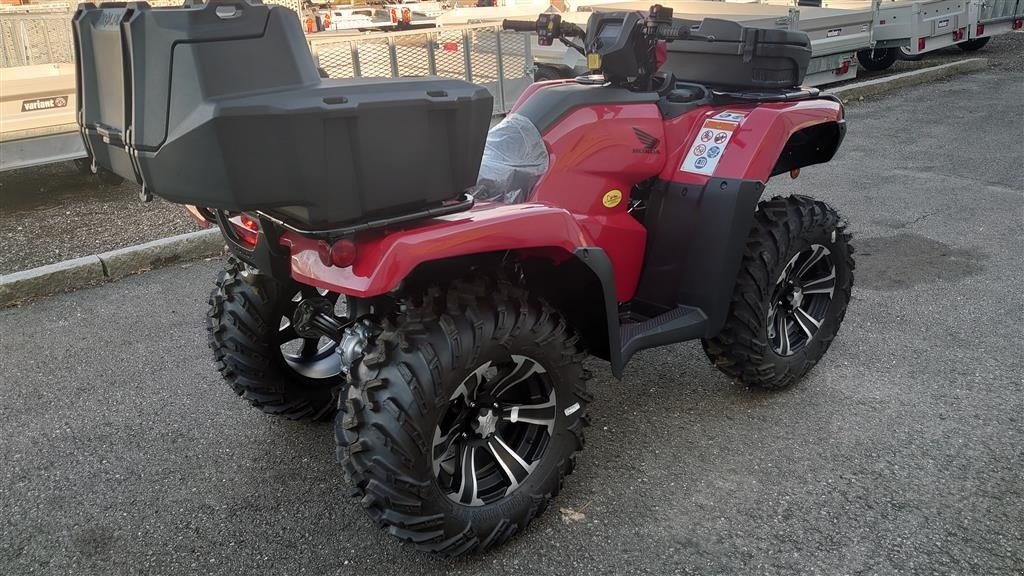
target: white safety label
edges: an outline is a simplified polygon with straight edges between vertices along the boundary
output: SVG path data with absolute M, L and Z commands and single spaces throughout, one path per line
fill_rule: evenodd
M 737 112 L 723 112 L 705 121 L 691 147 L 687 153 L 679 170 L 707 175 L 712 175 L 734 132 L 745 115 Z

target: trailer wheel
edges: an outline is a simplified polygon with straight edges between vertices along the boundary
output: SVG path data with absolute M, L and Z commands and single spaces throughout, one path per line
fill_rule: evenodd
M 902 46 L 898 49 L 899 51 L 899 59 L 906 61 L 919 61 L 925 58 L 925 53 L 911 53 L 909 46 Z
M 431 288 L 421 297 L 405 300 L 407 309 L 376 339 L 353 369 L 346 413 L 336 418 L 337 454 L 371 518 L 395 537 L 414 544 L 418 550 L 453 556 L 479 552 L 501 543 L 524 529 L 560 491 L 563 478 L 573 470 L 575 456 L 582 448 L 587 404 L 589 400 L 577 336 L 555 310 L 530 296 L 525 290 L 508 282 L 458 281 L 446 290 Z
M 705 352 L 714 365 L 730 377 L 749 386 L 774 389 L 787 387 L 805 375 L 826 353 L 844 318 L 853 285 L 854 250 L 841 218 L 830 205 L 804 196 L 777 197 L 759 204 L 745 249 L 742 265 L 734 290 L 725 326 L 717 336 L 702 341 Z
M 871 71 L 881 71 L 890 68 L 899 56 L 895 48 L 885 48 L 883 49 L 868 49 L 858 51 L 856 55 L 860 66 Z
M 983 37 L 965 41 L 957 44 L 957 45 L 962 51 L 969 52 L 977 51 L 986 45 L 992 37 Z
M 336 302 L 339 296 L 334 294 L 320 295 L 316 289 L 295 284 L 284 284 L 243 264 L 234 258 L 230 258 L 227 267 L 220 275 L 210 296 L 207 320 L 208 339 L 218 371 L 235 393 L 263 412 L 295 420 L 326 420 L 334 416 L 337 405 L 337 398 L 345 383 L 336 343 L 323 341 L 319 338 L 301 339 L 290 324 L 291 315 L 301 297 L 325 297 Z

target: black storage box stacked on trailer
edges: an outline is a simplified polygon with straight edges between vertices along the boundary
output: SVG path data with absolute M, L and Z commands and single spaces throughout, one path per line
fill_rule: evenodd
M 693 30 L 697 35 L 714 39 L 677 40 L 667 44 L 667 59 L 662 68 L 672 71 L 677 79 L 721 88 L 766 90 L 795 87 L 802 83 L 811 57 L 811 42 L 805 32 L 747 27 L 736 22 L 706 17 Z M 693 21 L 675 20 L 683 25 L 697 24 Z
M 264 210 L 285 220 L 315 229 L 430 207 L 458 197 L 475 183 L 492 111 L 492 98 L 485 88 L 464 81 L 430 78 L 321 80 L 295 14 L 287 9 L 244 0 L 214 0 L 176 8 L 151 8 L 146 2 L 82 4 L 74 16 L 78 93 L 78 119 L 88 153 L 99 164 L 170 201 L 227 210 Z

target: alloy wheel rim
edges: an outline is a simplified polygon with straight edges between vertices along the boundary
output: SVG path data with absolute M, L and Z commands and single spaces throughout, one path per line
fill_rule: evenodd
M 553 435 L 557 413 L 556 393 L 545 368 L 533 358 L 512 354 L 503 362 L 488 361 L 479 366 L 464 379 L 450 397 L 447 409 L 435 428 L 431 452 L 435 481 L 451 501 L 467 506 L 482 506 L 499 500 L 511 494 L 527 480 L 544 454 Z
M 823 245 L 814 244 L 795 255 L 784 268 L 775 285 L 767 314 L 766 323 L 769 343 L 777 355 L 787 357 L 798 353 L 811 343 L 822 326 L 831 304 L 836 284 L 836 268 L 832 252 Z
M 281 315 L 277 335 L 277 341 L 283 359 L 287 366 L 296 373 L 309 379 L 322 380 L 336 377 L 342 374 L 342 358 L 337 354 L 338 342 L 325 338 L 304 338 L 297 333 L 292 323 L 292 318 L 299 303 L 306 297 L 324 297 L 337 305 L 341 295 L 310 287 L 305 287 L 292 296 Z

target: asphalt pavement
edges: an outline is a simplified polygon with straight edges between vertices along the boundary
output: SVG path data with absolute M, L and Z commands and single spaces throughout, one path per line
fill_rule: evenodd
M 0 568 L 4 574 L 404 574 L 801 574 L 1020 574 L 1024 569 L 1024 239 L 1024 80 L 1019 74 L 991 71 L 904 90 L 849 106 L 849 135 L 835 162 L 771 181 L 768 194 L 808 193 L 830 201 L 847 216 L 858 247 L 856 285 L 847 320 L 827 356 L 800 386 L 780 393 L 760 393 L 733 384 L 707 364 L 697 342 L 644 352 L 635 357 L 620 383 L 597 361 L 588 445 L 555 506 L 508 545 L 479 557 L 453 561 L 421 555 L 376 529 L 364 515 L 335 462 L 330 427 L 287 422 L 260 414 L 231 394 L 212 368 L 203 327 L 207 296 L 220 261 L 168 268 L 0 312 Z M 567 523 L 558 506 L 583 513 Z

